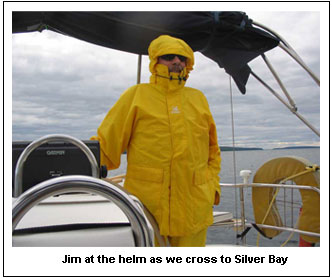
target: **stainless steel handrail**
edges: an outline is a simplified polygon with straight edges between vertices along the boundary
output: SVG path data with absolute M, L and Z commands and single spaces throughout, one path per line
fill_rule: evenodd
M 13 232 L 19 222 L 30 209 L 48 197 L 59 194 L 75 192 L 82 192 L 93 193 L 104 197 L 113 202 L 125 213 L 131 224 L 134 237 L 135 245 L 141 247 L 149 247 L 153 246 L 154 235 L 151 225 L 146 218 L 142 209 L 137 203 L 138 201 L 132 199 L 129 195 L 110 183 L 99 179 L 87 176 L 71 175 L 54 178 L 43 182 L 42 182 L 21 194 L 13 204 L 12 215 L 12 230 Z
M 308 231 L 300 230 L 295 228 L 287 227 L 281 227 L 268 225 L 262 224 L 255 224 L 260 228 L 264 228 L 273 230 L 284 231 L 293 232 L 304 235 L 316 237 L 320 237 L 320 234 L 318 233 Z M 245 226 L 248 227 L 253 227 L 252 223 L 246 223 Z
M 71 143 L 75 145 L 82 150 L 87 157 L 91 165 L 92 176 L 98 178 L 99 178 L 99 168 L 95 157 L 89 148 L 81 141 L 73 137 L 68 135 L 58 134 L 50 134 L 52 135 L 47 135 L 30 143 L 24 150 L 20 156 L 16 165 L 15 172 L 14 192 L 13 196 L 18 197 L 22 193 L 23 189 L 23 167 L 26 160 L 33 150 L 34 150 L 41 145 L 48 142 L 53 141 L 63 141 Z
M 240 188 L 245 187 L 262 187 L 281 188 L 295 189 L 304 190 L 310 190 L 314 191 L 319 194 L 320 194 L 320 188 L 312 186 L 306 185 L 298 185 L 292 184 L 294 185 L 282 184 L 276 184 L 256 183 L 241 183 L 233 184 L 219 183 L 220 187 Z
M 262 187 L 292 189 L 307 190 L 311 190 L 319 194 L 320 196 L 320 188 L 312 186 L 307 185 L 287 184 L 278 184 L 256 183 L 250 183 L 247 181 L 248 182 L 232 184 L 230 183 L 219 183 L 220 187 L 227 188 L 234 188 L 257 187 Z M 311 236 L 316 237 L 320 237 L 320 235 L 321 234 L 308 231 L 300 230 L 295 228 L 274 226 L 263 224 L 255 224 L 259 227 L 262 228 L 266 228 L 274 230 L 283 231 L 294 232 L 299 234 Z M 231 222 L 230 224 L 234 226 L 251 227 L 253 226 L 252 223 L 246 223 L 244 224 L 238 221 L 236 222 Z

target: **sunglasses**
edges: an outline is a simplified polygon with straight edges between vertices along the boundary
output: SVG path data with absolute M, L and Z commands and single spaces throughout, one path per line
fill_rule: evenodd
M 184 62 L 188 59 L 184 56 L 175 54 L 165 54 L 167 55 L 160 56 L 160 58 L 167 61 L 171 61 L 176 57 L 178 57 L 181 62 Z

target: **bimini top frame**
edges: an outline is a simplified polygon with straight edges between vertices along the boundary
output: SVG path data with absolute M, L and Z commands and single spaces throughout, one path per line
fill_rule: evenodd
M 281 102 L 294 114 L 306 125 L 320 138 L 320 132 L 312 125 L 301 115 L 297 112 L 297 108 L 295 103 L 288 92 L 277 73 L 268 59 L 264 53 L 260 55 L 273 75 L 280 87 L 283 92 L 287 98 L 289 103 L 288 103 L 274 90 L 256 74 L 251 70 L 251 75 L 253 76 L 266 88 Z M 274 31 L 263 25 L 254 21 L 253 20 L 253 24 L 264 29 L 272 34 L 280 40 L 280 42 L 278 46 L 291 56 L 295 60 L 312 78 L 319 87 L 320 85 L 320 80 L 310 69 L 304 62 L 291 46 L 278 34 Z

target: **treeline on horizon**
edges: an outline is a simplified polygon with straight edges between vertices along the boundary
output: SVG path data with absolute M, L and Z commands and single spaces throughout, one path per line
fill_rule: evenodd
M 254 150 L 264 150 L 263 148 L 253 147 L 235 147 L 223 146 L 219 146 L 220 150 L 223 151 L 233 151 L 233 150 L 237 151 Z M 290 147 L 274 148 L 273 149 L 273 150 L 288 149 L 293 149 L 310 148 L 320 148 L 320 146 L 294 146 Z

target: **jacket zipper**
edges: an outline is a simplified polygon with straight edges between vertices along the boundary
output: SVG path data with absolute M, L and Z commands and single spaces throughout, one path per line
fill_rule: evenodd
M 173 144 L 172 128 L 171 125 L 169 108 L 168 103 L 168 96 L 167 98 L 168 91 L 166 91 L 166 96 L 165 94 L 167 110 L 169 126 L 170 136 L 171 146 L 171 150 L 170 169 L 170 173 L 169 186 L 168 184 L 169 190 L 169 209 L 168 222 L 169 232 L 170 234 L 171 226 L 171 192 L 172 174 L 172 168 L 174 151 Z

